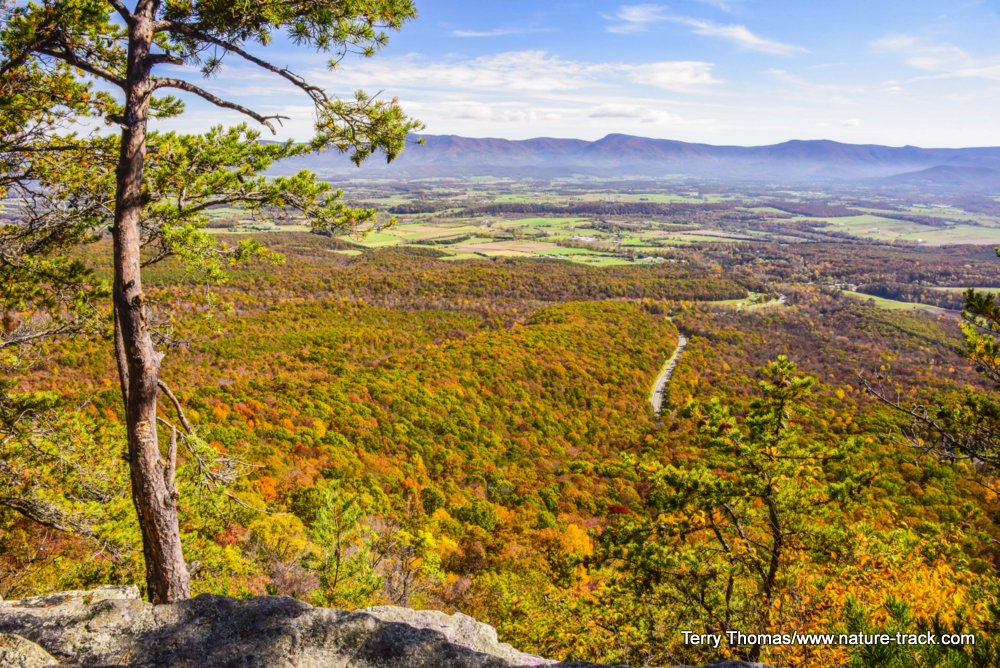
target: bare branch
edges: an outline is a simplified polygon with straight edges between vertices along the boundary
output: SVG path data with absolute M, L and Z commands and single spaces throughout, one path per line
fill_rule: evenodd
M 244 508 L 250 510 L 268 515 L 273 514 L 265 508 L 258 508 L 250 505 L 229 491 L 227 489 L 223 494 L 231 501 Z
M 157 54 L 151 54 L 146 58 L 146 62 L 150 65 L 164 64 L 181 65 L 185 63 L 184 59 L 178 56 L 173 55 L 169 53 L 161 53 Z
M 178 433 L 176 427 L 171 426 L 171 432 L 165 465 L 164 476 L 164 483 L 171 495 L 176 497 L 177 493 L 176 482 L 176 473 L 177 443 Z
M 188 434 L 193 434 L 193 428 L 187 418 L 179 401 L 166 383 L 161 379 L 158 380 L 158 385 L 160 389 L 170 400 L 174 406 L 183 427 Z
M 65 333 L 79 331 L 72 323 L 67 323 L 56 327 L 32 332 L 20 333 L 16 330 L 7 337 L 0 337 L 0 349 L 8 347 L 22 345 L 34 341 Z
M 995 468 L 1000 465 L 1000 454 L 998 454 L 998 435 L 994 429 L 978 424 L 967 425 L 964 429 L 960 426 L 943 422 L 929 412 L 925 406 L 905 404 L 896 390 L 894 399 L 880 381 L 877 385 L 872 383 L 865 377 L 859 374 L 859 378 L 865 391 L 882 404 L 910 418 L 910 427 L 904 430 L 904 436 L 918 451 L 935 454 L 939 458 L 953 461 L 965 459 L 974 463 Z M 932 438 L 936 436 L 937 444 L 931 440 L 925 441 L 918 436 L 923 432 L 927 432 Z
M 129 393 L 129 370 L 126 356 L 124 340 L 121 327 L 121 318 L 116 308 L 113 315 L 114 317 L 114 338 L 115 344 L 114 349 L 115 359 L 118 370 L 120 384 L 120 388 L 124 402 L 127 406 Z
M 111 4 L 126 23 L 131 24 L 134 19 L 132 14 L 121 0 L 108 0 L 109 4 Z
M 39 524 L 62 532 L 79 534 L 88 537 L 95 537 L 90 529 L 62 516 L 60 512 L 51 507 L 38 502 L 21 498 L 8 498 L 0 497 L 0 505 L 16 512 Z

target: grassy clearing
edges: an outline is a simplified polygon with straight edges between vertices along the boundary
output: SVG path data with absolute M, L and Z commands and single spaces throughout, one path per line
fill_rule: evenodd
M 939 307 L 918 303 L 898 301 L 851 291 L 843 290 L 842 294 L 857 299 L 874 302 L 875 306 L 889 310 L 896 310 L 919 311 L 939 315 L 947 313 L 947 311 Z
M 600 255 L 601 253 L 592 249 L 582 248 L 560 247 L 559 248 L 539 251 L 539 254 L 544 256 L 559 255 Z
M 589 223 L 590 221 L 584 218 L 572 217 L 565 217 L 563 218 L 526 218 L 507 221 L 500 223 L 504 226 L 515 226 L 519 227 L 524 226 L 548 228 L 546 227 L 564 227 L 575 224 L 584 223 Z
M 968 221 L 976 224 L 995 227 L 1000 225 L 1000 221 L 995 218 L 981 214 L 969 212 L 949 206 L 934 206 L 918 204 L 903 207 L 904 211 L 917 215 L 963 221 Z
M 577 199 L 588 201 L 627 202 L 627 203 L 640 202 L 663 203 L 700 203 L 708 201 L 705 197 L 692 193 L 685 194 L 669 193 L 600 193 L 592 195 L 581 196 Z
M 470 252 L 458 253 L 448 255 L 440 258 L 442 260 L 452 261 L 465 260 L 478 260 L 487 259 L 481 254 Z
M 963 293 L 969 289 L 969 287 L 955 286 L 944 287 L 934 286 L 931 289 L 944 292 Z M 979 286 L 971 288 L 977 291 L 990 292 L 995 292 L 1000 291 L 1000 286 Z
M 963 244 L 994 245 L 1000 243 L 1000 228 L 990 228 L 971 225 L 957 225 L 946 228 L 932 228 L 930 232 L 925 232 L 902 235 L 901 240 L 936 245 Z
M 866 215 L 823 218 L 798 218 L 795 222 L 826 222 L 827 226 L 819 228 L 823 231 L 846 233 L 855 236 L 886 241 L 895 241 L 906 235 L 916 235 L 929 232 L 936 228 L 916 223 L 886 218 L 871 214 Z
M 370 248 L 376 248 L 397 245 L 403 242 L 398 236 L 382 231 L 377 232 L 370 232 L 360 238 L 356 238 L 352 236 L 346 236 L 342 238 L 362 246 Z
M 747 310 L 755 310 L 780 306 L 784 305 L 779 296 L 765 301 L 754 301 L 762 298 L 762 294 L 750 291 L 746 297 L 736 299 L 722 300 L 703 302 L 709 305 L 716 306 L 721 306 Z
M 492 256 L 526 257 L 535 255 L 545 251 L 551 251 L 560 249 L 560 247 L 550 243 L 543 242 L 511 240 L 513 241 L 492 241 L 484 243 L 469 243 L 457 244 L 453 247 L 456 252 L 463 253 L 480 253 Z
M 636 264 L 622 257 L 605 255 L 569 255 L 565 259 L 581 264 L 600 267 Z
M 204 228 L 204 232 L 216 236 L 258 234 L 270 234 L 294 232 L 296 233 L 309 232 L 312 228 L 308 225 L 295 224 L 291 225 L 282 225 L 269 229 L 247 229 L 241 225 L 225 228 L 214 228 L 210 227 Z
M 740 207 L 741 209 L 750 211 L 756 214 L 770 217 L 771 216 L 775 216 L 779 218 L 788 218 L 793 216 L 787 212 L 771 206 L 750 206 L 748 207 Z
M 722 232 L 715 234 L 707 234 L 702 231 L 700 233 L 692 232 L 684 232 L 672 233 L 668 239 L 672 239 L 682 243 L 708 242 L 723 243 L 731 243 L 745 240 L 746 239 L 729 236 Z
M 969 244 L 991 244 L 1000 243 L 1000 228 L 994 220 L 981 217 L 983 224 L 960 224 L 935 227 L 914 222 L 891 219 L 872 214 L 857 216 L 817 219 L 801 218 L 796 221 L 826 221 L 828 225 L 818 229 L 822 231 L 846 233 L 856 237 L 895 242 L 910 242 L 930 245 Z M 935 208 L 933 213 L 928 212 L 924 215 L 941 215 Z

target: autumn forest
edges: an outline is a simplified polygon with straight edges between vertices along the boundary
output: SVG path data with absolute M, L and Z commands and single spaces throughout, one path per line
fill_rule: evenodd
M 741 660 L 777 666 L 988 667 L 1000 665 L 1000 209 L 997 149 L 924 149 L 812 140 L 761 146 L 719 146 L 610 134 L 596 141 L 476 139 L 429 134 L 392 94 L 335 94 L 352 70 L 377 83 L 400 68 L 422 87 L 435 66 L 451 73 L 426 81 L 500 90 L 514 77 L 527 91 L 632 85 L 672 96 L 641 118 L 706 131 L 727 125 L 685 121 L 658 108 L 702 85 L 727 86 L 706 60 L 588 64 L 532 50 L 429 65 L 413 54 L 375 70 L 367 64 L 417 12 L 410 0 L 243 2 L 208 0 L 0 0 L 0 601 L 111 584 L 133 585 L 153 604 L 180 604 L 197 595 L 282 596 L 348 611 L 383 604 L 465 613 L 495 628 L 502 642 L 553 660 L 654 667 Z M 759 58 L 809 58 L 810 49 L 754 36 L 748 28 L 668 15 L 664 6 L 640 5 L 597 17 L 599 38 L 638 41 L 651 26 L 741 43 Z M 415 105 L 432 116 L 446 106 L 462 124 L 481 117 L 457 97 Z M 784 641 L 794 635 L 947 639 L 942 642 Z M 587 103 L 587 121 L 631 123 L 633 110 Z M 509 38 L 512 32 L 452 29 L 455 39 Z M 882 53 L 922 44 L 898 37 L 881 45 Z M 797 77 L 767 65 L 770 78 L 796 86 Z M 815 126 L 860 132 L 861 120 Z M 734 3 L 702 2 L 724 12 Z
M 534 259 L 443 261 L 434 249 L 387 248 L 345 255 L 350 242 L 307 233 L 277 233 L 265 240 L 284 262 L 249 265 L 207 293 L 178 264 L 161 264 L 149 275 L 166 354 L 163 371 L 194 429 L 178 469 L 182 529 L 196 592 L 294 595 L 322 605 L 360 607 L 381 602 L 466 612 L 497 626 L 503 638 L 546 656 L 644 663 L 710 661 L 715 650 L 684 645 L 678 628 L 796 630 L 952 628 L 988 632 L 995 617 L 997 508 L 990 470 L 958 456 L 948 461 L 911 443 L 911 417 L 873 398 L 865 383 L 892 388 L 908 407 L 961 402 L 965 393 L 990 389 L 963 357 L 957 316 L 881 307 L 833 289 L 793 282 L 785 267 L 835 282 L 849 261 L 858 277 L 918 257 L 935 272 L 955 271 L 975 281 L 997 261 L 973 247 L 950 253 L 838 246 L 705 244 L 676 251 L 678 261 L 649 266 L 601 268 Z M 103 333 L 48 343 L 34 353 L 17 389 L 48 401 L 44 433 L 31 438 L 32 450 L 4 454 L 34 498 L 61 509 L 86 533 L 59 530 L 4 512 L 0 580 L 4 597 L 136 579 L 141 558 L 123 465 L 121 406 Z M 771 662 L 866 660 L 845 647 L 763 647 L 759 654 Z M 652 414 L 647 396 L 659 368 L 677 344 L 679 330 L 691 338 L 667 388 L 661 415 Z M 750 280 L 786 294 L 786 303 L 755 306 L 744 300 L 750 267 Z M 771 582 L 759 573 L 776 539 L 786 545 Z M 988 665 L 992 653 L 985 634 L 971 655 L 969 665 Z M 99 273 L 106 242 L 96 241 L 82 258 Z M 773 533 L 765 509 L 781 510 L 781 533 Z M 731 656 L 748 656 L 755 648 L 733 647 Z

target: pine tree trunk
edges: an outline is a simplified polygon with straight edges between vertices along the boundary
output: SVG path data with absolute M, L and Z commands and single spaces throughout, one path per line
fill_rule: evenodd
M 141 528 L 149 599 L 155 603 L 172 602 L 190 597 L 189 575 L 182 552 L 175 492 L 164 474 L 166 468 L 159 448 L 156 419 L 160 356 L 155 349 L 148 323 L 141 278 L 141 236 L 142 184 L 151 82 L 147 57 L 152 43 L 152 3 L 139 2 L 148 10 L 142 13 L 137 6 L 135 21 L 130 27 L 125 114 L 118 167 L 114 227 L 114 276 L 113 295 L 116 330 L 116 353 L 125 406 L 132 496 Z

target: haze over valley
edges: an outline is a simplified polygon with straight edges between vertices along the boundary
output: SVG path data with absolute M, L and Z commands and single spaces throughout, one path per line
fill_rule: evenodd
M 427 177 L 492 176 L 520 179 L 551 179 L 577 176 L 606 180 L 645 176 L 669 182 L 707 182 L 723 185 L 746 184 L 852 186 L 886 190 L 912 188 L 940 192 L 979 192 L 988 194 L 1000 191 L 1000 147 L 945 149 L 846 144 L 827 140 L 793 140 L 769 146 L 718 146 L 616 134 L 610 134 L 596 141 L 547 138 L 520 140 L 430 135 L 414 135 L 408 139 L 408 149 L 393 163 L 368 162 L 359 169 L 343 156 L 332 152 L 285 161 L 275 173 L 289 173 L 303 167 L 331 177 L 374 177 L 408 179 Z

